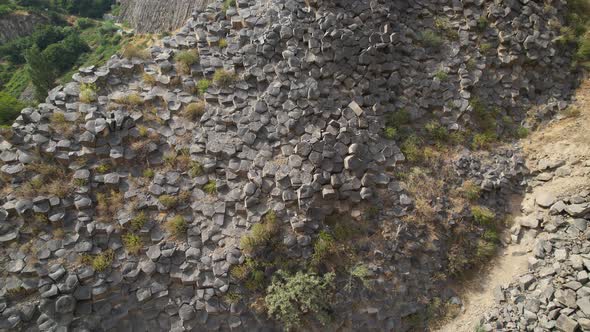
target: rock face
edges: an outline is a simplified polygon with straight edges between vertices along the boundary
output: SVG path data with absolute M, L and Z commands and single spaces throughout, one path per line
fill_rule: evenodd
M 4 43 L 17 38 L 31 35 L 34 30 L 36 25 L 47 23 L 49 21 L 44 17 L 35 13 L 22 13 L 20 12 L 0 17 L 0 43 Z
M 203 10 L 211 0 L 169 0 L 165 1 L 157 0 L 121 0 L 121 13 L 118 21 L 129 23 L 137 32 L 144 33 L 166 32 L 174 30 L 182 26 L 195 10 Z
M 374 225 L 382 239 L 361 244 L 376 291 L 351 293 L 339 288 L 335 322 L 343 322 L 345 330 L 411 331 L 421 310 L 437 290 L 434 275 L 442 270 L 446 255 L 440 242 L 426 237 L 416 225 L 401 219 L 414 211 L 414 201 L 395 174 L 406 159 L 396 141 L 383 137 L 385 119 L 407 110 L 413 120 L 436 118 L 450 132 L 471 129 L 478 115 L 473 98 L 516 119 L 523 118 L 522 109 L 535 105 L 550 112 L 559 108 L 570 93 L 571 78 L 566 71 L 572 52 L 556 47 L 553 41 L 559 33 L 548 21 L 563 21 L 564 8 L 527 1 L 339 1 L 313 2 L 292 0 L 256 1 L 239 0 L 228 9 L 220 1 L 194 13 L 176 34 L 164 38 L 139 58 L 112 57 L 105 66 L 81 68 L 70 83 L 51 90 L 44 104 L 22 110 L 10 133 L 0 140 L 3 195 L 0 199 L 0 261 L 3 272 L 0 293 L 0 328 L 10 330 L 133 330 L 148 331 L 280 329 L 277 323 L 251 309 L 243 297 L 249 294 L 228 271 L 247 259 L 240 247 L 240 238 L 272 211 L 280 222 L 280 234 L 286 257 L 307 260 L 313 254 L 313 241 L 328 216 L 343 215 L 359 223 L 367 206 L 378 207 Z M 468 152 L 449 163 L 451 172 L 476 179 L 488 202 L 500 202 L 504 193 L 512 191 L 526 172 L 519 154 L 509 149 L 486 159 Z M 189 49 L 198 50 L 199 60 L 189 65 L 176 63 L 176 54 Z M 573 214 L 583 214 L 587 207 L 586 199 L 569 207 Z M 197 118 L 186 111 L 202 100 L 206 102 Z M 202 80 L 218 77 L 225 72 L 227 81 L 217 80 L 206 90 Z M 142 19 L 157 18 L 157 9 L 141 14 Z M 175 2 L 158 1 L 157 8 L 173 7 Z M 189 11 L 187 2 L 178 2 L 183 14 Z M 444 204 L 447 197 L 437 197 L 431 204 Z M 432 34 L 450 36 L 441 43 Z M 566 292 L 567 305 L 578 305 Z M 138 237 L 143 245 L 133 250 Z M 465 217 L 457 214 L 454 225 Z

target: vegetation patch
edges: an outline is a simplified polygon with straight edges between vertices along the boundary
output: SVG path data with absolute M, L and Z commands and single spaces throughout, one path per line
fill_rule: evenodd
M 262 251 L 278 234 L 280 230 L 276 215 L 274 211 L 270 211 L 262 218 L 261 222 L 253 225 L 249 234 L 242 237 L 240 241 L 240 246 L 245 253 L 252 254 Z
M 222 88 L 226 88 L 228 87 L 236 81 L 237 77 L 237 75 L 233 72 L 227 71 L 223 69 L 217 69 L 214 74 L 213 77 L 213 81 L 215 85 Z
M 137 235 L 129 233 L 128 233 L 124 235 L 123 234 L 122 240 L 125 248 L 127 252 L 131 254 L 136 255 L 140 253 L 143 246 L 143 244 L 141 238 Z
M 192 121 L 198 121 L 202 116 L 205 112 L 206 103 L 203 101 L 198 101 L 200 102 L 195 102 L 187 105 L 184 109 L 183 113 L 185 117 Z
M 176 238 L 180 238 L 180 237 L 185 235 L 187 231 L 188 227 L 188 225 L 184 217 L 178 215 L 172 218 L 171 218 L 166 222 L 165 227 L 167 231 L 172 237 Z
M 188 50 L 184 51 L 181 51 L 176 54 L 174 58 L 176 62 L 176 67 L 178 71 L 182 74 L 190 74 L 191 70 L 191 66 L 199 61 L 199 55 L 197 50 Z

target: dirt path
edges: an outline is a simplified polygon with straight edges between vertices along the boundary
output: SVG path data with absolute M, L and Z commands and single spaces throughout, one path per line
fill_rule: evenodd
M 543 192 L 550 192 L 559 197 L 590 187 L 590 114 L 590 80 L 586 80 L 581 86 L 576 94 L 577 101 L 571 107 L 572 112 L 567 112 L 572 116 L 556 120 L 534 132 L 527 138 L 522 141 L 523 149 L 527 157 L 527 165 L 531 171 L 539 170 L 547 161 L 561 164 L 554 173 L 550 181 L 542 182 L 523 198 L 522 202 L 513 208 L 514 214 L 518 216 L 519 210 L 526 211 L 531 208 L 536 196 Z M 494 290 L 499 286 L 510 283 L 517 276 L 527 271 L 527 262 L 530 244 L 514 244 L 507 247 L 497 258 L 490 262 L 489 268 L 479 272 L 462 285 L 459 293 L 464 304 L 464 309 L 460 315 L 437 331 L 444 332 L 474 332 L 482 315 L 494 305 Z

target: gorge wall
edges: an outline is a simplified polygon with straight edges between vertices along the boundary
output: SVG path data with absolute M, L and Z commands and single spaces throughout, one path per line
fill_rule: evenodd
M 123 0 L 121 3 L 121 14 L 119 20 L 128 23 L 137 31 L 141 33 L 149 33 L 169 31 L 174 30 L 182 26 L 190 16 L 194 10 L 202 10 L 211 0 L 171 0 L 167 1 L 153 0 Z
M 0 44 L 17 38 L 31 35 L 36 25 L 48 22 L 48 19 L 38 14 L 23 12 L 16 12 L 6 16 L 0 17 Z

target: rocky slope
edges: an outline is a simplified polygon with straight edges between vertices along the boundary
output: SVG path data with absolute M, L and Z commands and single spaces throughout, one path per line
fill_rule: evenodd
M 470 178 L 483 192 L 479 202 L 502 214 L 507 196 L 516 191 L 527 171 L 518 149 L 508 148 L 492 154 L 460 149 L 441 158 L 435 175 L 407 170 L 408 160 L 396 140 L 384 137 L 386 119 L 408 113 L 414 130 L 420 133 L 426 120 L 436 119 L 443 129 L 456 133 L 477 130 L 483 106 L 497 119 L 524 119 L 524 109 L 537 108 L 539 118 L 565 107 L 575 81 L 566 70 L 572 54 L 553 43 L 566 10 L 560 0 L 546 6 L 534 2 L 348 1 L 309 3 L 293 0 L 265 2 L 241 1 L 224 11 L 220 2 L 194 14 L 177 33 L 143 52 L 128 52 L 129 58 L 114 57 L 103 67 L 82 68 L 71 83 L 52 90 L 45 103 L 26 109 L 0 143 L 4 189 L 0 209 L 1 268 L 0 327 L 9 330 L 231 330 L 280 329 L 280 324 L 255 309 L 259 292 L 243 286 L 231 271 L 251 257 L 239 239 L 273 215 L 279 222 L 277 251 L 266 252 L 267 256 L 298 262 L 311 259 L 319 230 L 352 233 L 358 263 L 365 264 L 371 287 L 342 287 L 354 278 L 340 275 L 332 306 L 333 328 L 405 331 L 423 327 L 422 315 L 433 297 L 449 298 L 440 285 L 450 263 L 449 248 L 461 227 L 472 231 L 460 236 L 468 242 L 483 229 L 473 221 L 467 202 L 452 199 L 451 186 Z M 176 61 L 183 50 L 198 49 L 199 60 L 187 67 Z M 512 127 L 507 120 L 493 126 L 498 135 L 508 135 Z M 441 186 L 429 196 L 414 190 L 411 179 L 426 191 Z M 268 279 L 278 267 L 266 265 L 260 277 Z M 199 80 L 216 76 L 208 90 Z M 442 173 L 448 176 L 449 184 L 436 185 Z M 323 328 L 310 318 L 308 328 Z M 421 223 L 410 217 L 432 218 Z
M 36 25 L 43 24 L 48 22 L 47 18 L 44 17 L 35 13 L 19 12 L 18 12 L 0 17 L 0 43 L 4 43 L 10 40 L 31 35 L 34 30 Z
M 120 0 L 121 8 L 121 12 L 118 20 L 127 23 L 138 32 L 143 33 L 168 32 L 176 29 L 182 26 L 195 10 L 201 11 L 211 0 L 171 0 L 167 1 L 153 0 Z

